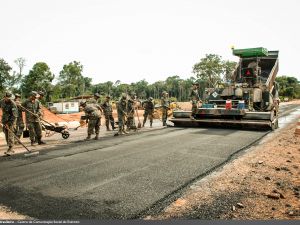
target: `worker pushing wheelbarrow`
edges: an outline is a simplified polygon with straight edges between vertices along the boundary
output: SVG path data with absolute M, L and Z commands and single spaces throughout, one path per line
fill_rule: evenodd
M 46 136 L 51 136 L 50 130 L 51 131 L 58 133 L 61 133 L 63 138 L 65 139 L 69 138 L 70 134 L 68 130 L 67 130 L 68 128 L 64 125 L 60 126 L 58 125 L 54 125 L 47 121 L 41 118 L 37 115 L 21 105 L 19 105 L 22 109 L 26 111 L 32 115 L 38 118 L 39 118 L 40 121 L 43 129 L 46 130 Z

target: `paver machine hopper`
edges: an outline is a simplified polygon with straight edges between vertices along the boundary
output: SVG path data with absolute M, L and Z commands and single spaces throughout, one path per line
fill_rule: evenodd
M 260 128 L 275 129 L 278 127 L 278 111 L 279 107 L 278 86 L 275 80 L 278 70 L 278 55 L 279 51 L 269 51 L 264 48 L 250 48 L 246 49 L 233 49 L 233 54 L 239 57 L 239 61 L 232 76 L 231 82 L 222 87 L 209 88 L 205 89 L 203 96 L 203 102 L 202 106 L 198 107 L 194 118 L 190 118 L 192 112 L 179 110 L 173 112 L 173 117 L 171 120 L 175 126 L 192 127 L 206 125 L 211 125 L 247 128 L 262 129 Z

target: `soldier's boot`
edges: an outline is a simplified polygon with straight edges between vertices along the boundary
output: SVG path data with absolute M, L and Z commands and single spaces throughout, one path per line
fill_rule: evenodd
M 10 145 L 8 149 L 5 153 L 4 151 L 4 154 L 9 156 L 14 153 L 12 145 L 11 147 Z
M 124 134 L 122 130 L 123 129 L 119 129 L 118 134 L 120 135 Z
M 35 140 L 31 140 L 31 146 L 34 146 L 35 144 Z
M 152 128 L 152 122 L 150 122 L 150 128 Z
M 98 140 L 99 138 L 99 134 L 96 134 L 95 138 L 93 139 Z
M 91 138 L 91 134 L 87 134 L 89 135 L 84 139 L 86 140 L 90 140 Z
M 128 126 L 126 130 L 124 129 L 121 131 L 125 134 L 129 134 L 130 133 L 126 131 L 128 130 L 129 132 L 129 130 Z
M 38 145 L 45 145 L 46 143 L 40 139 L 38 139 Z
M 106 129 L 107 131 L 111 131 L 111 128 L 110 130 L 109 125 L 106 125 Z
M 166 122 L 164 120 L 163 122 L 163 126 L 166 126 Z
M 195 120 L 195 115 L 193 113 L 190 117 L 190 119 Z
M 146 120 L 144 120 L 143 123 L 142 127 L 144 127 L 146 122 Z
M 116 129 L 114 125 L 114 123 L 115 122 L 111 121 L 111 126 L 114 131 Z

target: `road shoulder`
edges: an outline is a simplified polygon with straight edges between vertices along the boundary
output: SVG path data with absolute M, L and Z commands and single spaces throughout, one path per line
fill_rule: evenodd
M 156 220 L 171 219 L 241 219 L 251 220 L 256 219 L 262 220 L 273 219 L 300 219 L 300 198 L 299 194 L 300 188 L 300 136 L 294 136 L 295 125 L 291 125 L 269 135 L 258 144 L 247 150 L 245 154 L 232 161 L 208 176 L 190 186 L 183 196 L 175 201 L 156 216 L 148 216 L 144 219 Z

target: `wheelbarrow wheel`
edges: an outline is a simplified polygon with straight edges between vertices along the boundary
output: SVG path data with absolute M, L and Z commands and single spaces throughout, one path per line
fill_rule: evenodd
M 68 131 L 64 131 L 62 134 L 62 136 L 64 139 L 68 139 L 70 135 Z

